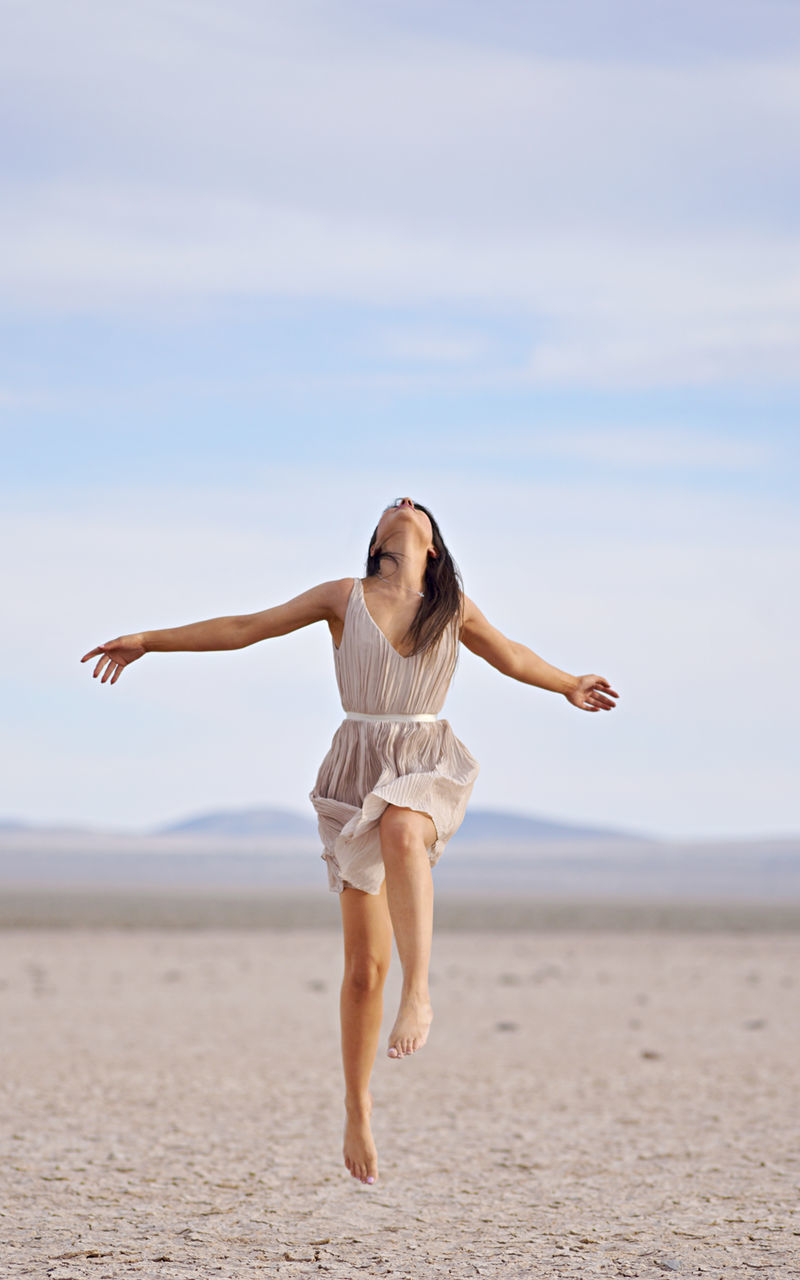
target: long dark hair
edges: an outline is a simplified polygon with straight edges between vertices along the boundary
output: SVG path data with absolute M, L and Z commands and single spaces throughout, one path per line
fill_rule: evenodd
M 420 653 L 435 644 L 449 625 L 462 611 L 462 584 L 460 572 L 442 537 L 437 522 L 427 508 L 415 502 L 415 509 L 424 512 L 430 521 L 432 530 L 432 543 L 438 555 L 428 557 L 425 572 L 425 594 L 405 637 L 411 648 L 409 656 Z M 401 558 L 393 552 L 384 552 L 377 544 L 377 526 L 370 540 L 366 564 L 366 577 L 379 576 L 382 559 L 390 560 L 399 567 Z

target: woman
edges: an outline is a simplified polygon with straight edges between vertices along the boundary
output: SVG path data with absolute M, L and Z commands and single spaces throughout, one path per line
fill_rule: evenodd
M 477 762 L 455 737 L 448 723 L 437 719 L 454 669 L 459 641 L 502 673 L 524 683 L 563 694 L 574 706 L 592 712 L 614 708 L 617 695 L 602 676 L 571 676 L 499 633 L 461 591 L 458 572 L 430 512 L 406 497 L 384 510 L 370 542 L 365 580 L 349 578 L 323 583 L 284 604 L 255 614 L 218 618 L 181 627 L 124 636 L 91 650 L 81 661 L 99 658 L 92 675 L 114 685 L 127 665 L 149 652 L 233 650 L 325 620 L 332 635 L 336 672 L 346 716 L 321 767 L 311 798 L 317 812 L 331 889 L 340 894 L 346 962 L 340 1001 L 346 1116 L 343 1159 L 352 1176 L 370 1185 L 377 1177 L 377 1154 L 370 1127 L 371 1098 L 368 1087 L 376 1055 L 383 1008 L 382 999 L 394 935 L 403 972 L 400 1008 L 389 1039 L 388 1056 L 401 1060 L 424 1046 L 432 1019 L 428 982 L 433 916 L 432 866 L 459 825 L 478 770 Z

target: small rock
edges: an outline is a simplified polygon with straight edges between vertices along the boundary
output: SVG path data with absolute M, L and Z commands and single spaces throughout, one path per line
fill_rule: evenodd
M 658 1051 L 647 1049 L 643 1049 L 640 1055 L 643 1059 L 654 1060 L 661 1059 L 663 1055 Z
M 675 1272 L 680 1270 L 682 1265 L 680 1261 L 676 1259 L 669 1258 L 667 1259 L 659 1259 L 655 1260 L 656 1265 L 663 1270 Z
M 497 1031 L 508 1032 L 519 1030 L 519 1024 L 512 1021 L 500 1021 L 495 1024 L 495 1028 Z
M 758 1030 L 763 1029 L 766 1025 L 766 1020 L 762 1018 L 749 1019 L 743 1023 L 743 1028 L 750 1030 Z

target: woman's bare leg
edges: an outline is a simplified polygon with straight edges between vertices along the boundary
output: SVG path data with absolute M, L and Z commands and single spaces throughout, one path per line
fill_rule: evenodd
M 400 1007 L 389 1040 L 389 1057 L 400 1058 L 414 1052 L 425 1044 L 432 1019 L 428 980 L 433 924 L 433 884 L 428 849 L 436 839 L 436 830 L 430 817 L 423 813 L 390 805 L 385 811 L 380 824 L 381 846 L 384 865 L 387 902 L 403 972 L 403 983 Z
M 369 1083 L 376 1056 L 383 1011 L 383 989 L 391 958 L 392 930 L 384 885 L 379 895 L 372 895 L 353 888 L 346 888 L 340 895 L 344 935 L 345 963 L 340 1002 L 342 1054 L 346 1088 L 346 1118 L 344 1140 L 344 1161 L 352 1176 L 363 1182 L 373 1182 L 378 1176 L 377 1153 L 371 1130 L 370 1117 L 372 1102 Z

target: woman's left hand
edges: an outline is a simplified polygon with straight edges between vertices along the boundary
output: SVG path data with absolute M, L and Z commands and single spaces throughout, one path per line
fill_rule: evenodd
M 578 677 L 578 685 L 574 690 L 564 695 L 569 702 L 580 709 L 593 712 L 612 709 L 617 705 L 612 699 L 618 698 L 619 694 L 611 688 L 608 681 L 604 678 L 594 674 Z

